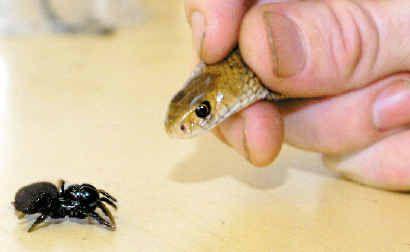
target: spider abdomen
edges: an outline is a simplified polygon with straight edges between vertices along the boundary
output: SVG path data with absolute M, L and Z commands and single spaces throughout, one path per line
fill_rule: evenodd
M 53 184 L 48 182 L 38 182 L 25 186 L 18 190 L 15 196 L 14 207 L 15 205 L 16 210 L 20 211 L 26 214 L 31 214 L 38 213 L 47 208 L 58 198 L 58 191 L 57 187 Z

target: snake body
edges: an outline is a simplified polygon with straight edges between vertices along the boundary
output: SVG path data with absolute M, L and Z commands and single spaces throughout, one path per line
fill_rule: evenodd
M 259 79 L 256 75 L 245 63 L 240 53 L 239 49 L 235 49 L 223 60 L 215 64 L 206 64 L 203 62 L 199 63 L 194 70 L 192 75 L 186 82 L 182 89 L 176 93 L 169 104 L 165 122 L 165 128 L 167 133 L 171 136 L 179 138 L 187 138 L 195 136 L 202 132 L 207 131 L 215 127 L 231 115 L 256 102 L 263 99 L 277 101 L 287 97 L 271 91 L 264 87 Z

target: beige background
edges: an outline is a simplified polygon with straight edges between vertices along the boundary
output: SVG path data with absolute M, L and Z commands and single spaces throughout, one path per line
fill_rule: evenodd
M 0 245 L 1 251 L 410 251 L 410 200 L 407 194 L 390 193 L 360 186 L 338 178 L 322 169 L 319 156 L 285 147 L 277 161 L 267 169 L 255 169 L 209 135 L 186 141 L 169 139 L 164 133 L 163 122 L 167 102 L 188 75 L 192 61 L 189 29 L 184 20 L 182 1 L 157 1 L 144 5 L 145 21 L 135 29 L 123 30 L 111 37 L 76 36 L 46 36 L 35 38 L 9 38 L 0 40 Z M 89 182 L 112 193 L 119 198 L 119 210 L 115 214 L 118 224 L 117 232 L 110 232 L 98 226 L 66 221 L 57 225 L 50 225 L 29 234 L 25 232 L 32 220 L 17 220 L 10 204 L 18 187 L 39 180 L 56 181 L 59 177 L 75 183 Z

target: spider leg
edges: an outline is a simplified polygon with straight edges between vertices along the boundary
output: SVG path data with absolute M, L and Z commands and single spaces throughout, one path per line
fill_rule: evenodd
M 117 199 L 111 195 L 107 192 L 101 189 L 97 190 L 106 197 L 111 200 L 115 202 L 117 202 Z
M 113 217 L 111 212 L 109 210 L 103 203 L 99 202 L 98 201 L 98 205 L 97 205 L 102 211 L 110 220 L 111 223 L 115 230 L 116 224 L 114 217 Z
M 103 225 L 107 227 L 111 230 L 114 231 L 116 227 L 110 223 L 108 222 L 97 213 L 95 212 L 91 212 L 93 213 L 89 213 L 89 216 L 96 220 L 98 223 Z
M 111 206 L 115 209 L 117 209 L 117 205 L 109 199 L 104 197 L 100 198 L 100 201 L 105 202 Z
M 64 193 L 64 191 L 65 181 L 62 179 L 58 180 L 58 183 L 57 183 L 60 193 Z
M 32 232 L 35 228 L 36 226 L 40 224 L 46 220 L 48 216 L 44 214 L 43 214 L 39 216 L 33 223 L 28 230 L 28 232 Z

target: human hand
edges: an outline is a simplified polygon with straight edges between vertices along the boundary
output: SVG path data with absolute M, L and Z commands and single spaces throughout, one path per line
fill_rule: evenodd
M 361 183 L 391 190 L 410 190 L 410 184 L 410 67 L 410 0 L 375 1 L 365 0 L 284 1 L 216 0 L 186 0 L 186 12 L 193 30 L 194 45 L 202 59 L 209 63 L 220 61 L 238 42 L 244 59 L 269 89 L 295 97 L 303 97 L 307 99 L 276 104 L 260 102 L 249 107 L 226 121 L 214 131 L 217 136 L 247 158 L 254 165 L 263 166 L 272 162 L 279 152 L 283 140 L 296 147 L 321 153 L 326 166 L 351 179 Z

